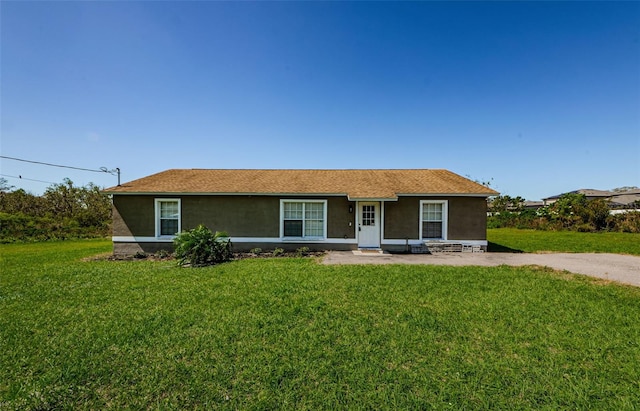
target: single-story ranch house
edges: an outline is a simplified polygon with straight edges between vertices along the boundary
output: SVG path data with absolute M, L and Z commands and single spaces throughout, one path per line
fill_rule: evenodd
M 151 253 L 163 249 L 172 249 L 172 241 L 177 233 L 203 224 L 214 231 L 226 231 L 230 236 L 236 251 L 260 248 L 267 250 L 278 247 L 293 250 L 305 246 L 312 250 L 382 249 L 392 251 L 404 251 L 429 243 L 466 245 L 486 250 L 486 197 L 499 194 L 493 190 L 449 171 L 440 169 L 344 170 L 172 169 L 103 190 L 113 198 L 113 232 L 114 254 L 127 255 L 143 252 Z

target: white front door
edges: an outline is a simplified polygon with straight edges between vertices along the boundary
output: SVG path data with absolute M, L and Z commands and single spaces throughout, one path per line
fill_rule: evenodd
M 380 248 L 380 223 L 379 202 L 358 202 L 358 246 L 362 248 Z

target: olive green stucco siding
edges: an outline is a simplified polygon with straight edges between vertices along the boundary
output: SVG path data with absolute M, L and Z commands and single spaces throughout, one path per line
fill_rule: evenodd
M 350 201 L 345 197 L 328 197 L 327 212 L 327 229 L 329 238 L 345 238 L 355 239 L 355 214 L 356 210 L 355 203 Z
M 252 196 L 196 196 L 192 197 L 184 197 L 182 201 L 183 229 L 190 229 L 201 223 L 215 231 L 225 231 L 233 237 L 273 237 L 278 238 L 280 234 L 280 197 Z M 353 222 L 350 227 L 348 222 L 353 221 L 353 215 L 348 212 L 349 203 L 347 199 L 342 197 L 329 197 L 327 201 L 327 238 L 355 238 Z M 287 199 L 303 200 L 308 199 L 319 199 L 314 197 L 287 197 Z
M 448 211 L 447 240 L 486 240 L 486 199 L 481 197 L 401 197 L 395 202 L 384 202 L 384 208 L 384 235 L 386 239 L 418 239 L 420 224 L 420 200 L 448 200 Z
M 233 196 L 199 195 L 174 196 L 168 195 L 113 195 L 113 236 L 118 237 L 143 237 L 147 243 L 121 238 L 118 246 L 129 251 L 138 246 L 145 252 L 159 247 L 171 247 L 171 243 L 155 242 L 156 229 L 155 199 L 181 198 L 181 230 L 187 230 L 202 224 L 215 231 L 226 231 L 233 238 L 257 239 L 255 243 L 237 243 L 238 248 L 285 246 L 294 247 L 298 243 L 280 240 L 280 213 L 281 199 L 303 200 L 308 199 L 323 199 L 327 201 L 327 213 L 326 218 L 328 239 L 345 239 L 350 241 L 321 244 L 323 240 L 299 243 L 329 249 L 346 249 L 357 247 L 356 234 L 357 204 L 346 197 L 258 196 L 241 195 Z M 401 197 L 396 201 L 381 202 L 384 218 L 384 228 L 382 242 L 386 240 L 420 240 L 420 200 L 447 200 L 448 210 L 447 240 L 486 240 L 486 201 L 484 197 L 462 197 Z
M 449 198 L 448 236 L 448 240 L 486 240 L 486 198 L 461 197 Z
M 113 198 L 113 236 L 155 236 L 155 220 L 154 197 L 148 196 L 121 196 L 115 195 Z
M 280 197 L 262 196 L 182 196 L 181 201 L 181 230 L 189 230 L 202 223 L 213 231 L 225 231 L 234 237 L 280 238 Z M 128 195 L 120 196 L 115 195 L 113 201 L 113 236 L 124 236 L 149 237 L 155 236 L 155 198 L 179 198 L 168 196 Z M 355 210 L 355 203 L 351 202 L 345 197 L 328 197 L 327 202 L 327 238 L 355 238 L 355 213 L 349 211 L 349 205 Z M 316 197 L 286 197 L 294 200 L 319 199 Z
M 198 224 L 203 224 L 214 231 L 225 231 L 233 237 L 279 237 L 279 201 L 278 197 L 234 196 L 184 196 L 182 200 L 182 230 L 194 229 Z
M 417 239 L 419 236 L 419 219 L 420 199 L 416 197 L 400 197 L 398 201 L 390 202 L 384 202 L 384 237 L 387 239 Z

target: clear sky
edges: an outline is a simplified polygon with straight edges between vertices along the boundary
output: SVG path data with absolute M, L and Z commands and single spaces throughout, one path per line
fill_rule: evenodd
M 485 182 L 505 194 L 534 200 L 579 188 L 607 189 L 640 184 L 640 2 L 22 2 L 1 2 L 1 156 L 92 169 L 120 167 L 124 182 L 171 168 L 441 168 Z M 80 186 L 90 182 L 107 187 L 117 184 L 115 176 L 0 159 L 0 171 L 10 184 L 39 195 L 49 184 L 31 180 L 60 183 L 66 176 Z

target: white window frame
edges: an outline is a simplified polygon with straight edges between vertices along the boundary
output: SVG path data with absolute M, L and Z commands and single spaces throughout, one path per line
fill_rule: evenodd
M 181 199 L 177 198 L 155 198 L 155 238 L 175 238 L 175 235 L 161 235 L 161 203 L 166 202 L 173 202 L 178 204 L 178 229 L 177 233 L 181 233 L 181 222 L 182 218 L 181 203 Z
M 281 240 L 297 240 L 295 241 L 324 240 L 327 238 L 327 200 L 303 199 L 280 199 L 279 231 Z M 284 203 L 303 203 L 302 236 L 298 237 L 284 236 Z M 323 232 L 322 236 L 304 236 L 305 228 L 305 221 L 304 217 L 305 213 L 304 203 L 319 203 L 323 205 L 323 222 L 322 226 Z
M 419 240 L 448 240 L 447 226 L 448 228 L 448 200 L 420 200 L 419 221 Z M 424 208 L 425 204 L 442 204 L 442 238 L 423 238 L 423 218 Z

